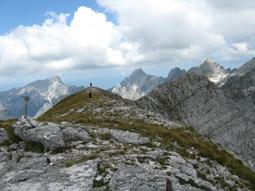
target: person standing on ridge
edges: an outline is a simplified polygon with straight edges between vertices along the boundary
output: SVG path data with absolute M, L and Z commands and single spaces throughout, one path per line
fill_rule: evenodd
M 92 94 L 91 89 L 89 93 L 89 98 L 92 98 Z M 92 82 L 90 82 L 90 89 L 92 86 Z

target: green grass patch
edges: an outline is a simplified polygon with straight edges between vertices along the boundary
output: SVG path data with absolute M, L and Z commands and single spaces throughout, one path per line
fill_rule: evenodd
M 17 122 L 17 120 L 16 119 L 12 119 L 10 120 L 0 121 L 0 128 L 4 128 L 7 133 L 8 136 L 10 141 L 5 143 L 4 145 L 8 145 L 7 146 L 14 143 L 18 143 L 22 140 L 20 138 L 15 135 L 14 130 L 12 127 L 13 124 Z
M 28 151 L 38 153 L 43 153 L 44 151 L 44 146 L 41 144 L 36 142 L 30 141 L 26 141 L 25 144 L 25 150 Z
M 65 162 L 65 166 L 68 167 L 73 166 L 73 165 L 81 163 L 89 160 L 93 160 L 97 158 L 98 156 L 98 154 L 94 153 L 93 153 L 86 155 L 82 156 L 77 159 L 68 160 Z
M 111 140 L 111 134 L 109 133 L 102 133 L 104 134 L 99 134 L 99 138 L 103 140 Z
M 100 127 L 105 127 L 115 129 L 126 130 L 136 132 L 148 137 L 159 142 L 167 147 L 173 148 L 173 144 L 176 142 L 179 147 L 174 146 L 174 147 L 178 153 L 185 157 L 191 157 L 189 152 L 186 151 L 192 148 L 198 151 L 200 156 L 209 158 L 216 161 L 220 164 L 227 167 L 231 172 L 237 175 L 242 179 L 248 181 L 252 189 L 255 189 L 255 174 L 239 160 L 235 158 L 229 153 L 225 150 L 221 149 L 217 146 L 211 142 L 203 138 L 190 127 L 184 128 L 179 128 L 167 129 L 159 125 L 145 123 L 144 121 L 140 120 L 134 121 L 131 126 L 129 122 L 122 119 L 97 119 L 91 116 L 87 116 L 86 114 L 80 114 L 77 113 L 60 118 L 48 117 L 43 120 L 56 121 L 54 122 L 69 121 L 75 123 L 83 123 L 93 125 Z
M 255 174 L 239 160 L 237 159 L 231 154 L 225 150 L 221 149 L 216 145 L 201 136 L 190 127 L 168 129 L 160 125 L 147 123 L 142 120 L 136 120 L 121 118 L 123 116 L 107 117 L 108 116 L 103 117 L 97 114 L 93 114 L 86 110 L 82 113 L 72 112 L 65 116 L 61 115 L 75 108 L 97 108 L 95 107 L 105 108 L 109 107 L 108 101 L 116 99 L 113 98 L 105 92 L 95 92 L 92 98 L 88 98 L 88 91 L 82 91 L 63 100 L 45 114 L 38 119 L 42 121 L 50 121 L 57 122 L 68 121 L 74 123 L 80 123 L 87 124 L 99 127 L 105 127 L 113 129 L 126 130 L 138 133 L 160 143 L 163 147 L 175 150 L 186 158 L 193 158 L 194 156 L 189 153 L 188 150 L 196 150 L 201 157 L 206 157 L 216 161 L 220 164 L 227 167 L 232 173 L 237 175 L 249 185 L 252 190 L 255 190 Z

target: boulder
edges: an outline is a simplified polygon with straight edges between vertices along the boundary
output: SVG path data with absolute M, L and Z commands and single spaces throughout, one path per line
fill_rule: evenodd
M 14 130 L 14 133 L 23 140 L 26 141 L 30 141 L 42 144 L 46 150 L 55 150 L 55 149 L 64 147 L 64 142 L 61 130 L 58 126 L 59 125 L 51 123 L 45 124 L 41 124 L 31 120 L 32 122 L 28 120 L 24 122 L 20 121 L 13 126 Z
M 124 166 L 120 166 L 116 173 L 115 173 L 110 181 L 110 190 L 115 191 L 124 191 L 122 190 L 129 191 L 166 191 L 167 183 L 167 179 L 161 174 L 159 174 L 155 171 L 144 169 L 140 167 L 135 166 L 123 165 Z
M 131 144 L 135 144 L 139 145 L 149 143 L 149 139 L 140 135 L 136 133 L 126 131 L 118 130 L 110 130 L 110 133 L 113 138 L 122 143 Z
M 70 127 L 66 127 L 62 129 L 62 133 L 63 135 L 64 141 L 75 141 L 79 140 L 81 141 L 88 142 L 90 138 L 88 134 L 85 130 L 82 129 L 77 127 L 77 128 Z
M 93 181 L 97 171 L 98 160 L 92 160 L 94 161 L 89 161 L 72 166 L 68 168 L 55 169 L 47 171 L 28 169 L 29 170 L 14 171 L 10 172 L 0 179 L 0 187 L 2 191 L 17 191 L 15 190 L 24 191 L 35 191 L 33 190 L 42 191 L 54 191 L 58 190 L 73 191 L 91 191 L 93 188 Z

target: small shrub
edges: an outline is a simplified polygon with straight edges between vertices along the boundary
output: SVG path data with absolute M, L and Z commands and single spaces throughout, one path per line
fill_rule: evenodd
M 69 167 L 74 165 L 77 164 L 90 160 L 96 159 L 98 156 L 96 153 L 92 153 L 92 154 L 81 156 L 80 158 L 66 161 L 65 164 L 66 167 Z

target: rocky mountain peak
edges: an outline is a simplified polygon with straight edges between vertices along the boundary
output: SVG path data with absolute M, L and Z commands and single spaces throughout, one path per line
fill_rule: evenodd
M 130 76 L 144 75 L 146 75 L 146 74 L 143 70 L 142 68 L 137 68 L 139 69 L 134 70 Z
M 215 83 L 218 83 L 224 79 L 228 74 L 224 68 L 224 67 L 215 62 L 213 59 L 209 58 L 208 58 L 200 65 L 196 67 L 191 68 L 188 72 L 190 73 L 194 73 L 198 75 L 202 75 L 206 77 L 211 81 Z
M 63 82 L 60 76 L 59 75 L 55 75 L 50 78 L 48 79 L 52 82 L 58 82 L 63 84 Z
M 138 99 L 150 91 L 154 88 L 161 84 L 165 82 L 165 79 L 161 77 L 159 77 L 152 75 L 147 74 L 140 68 L 138 69 L 137 69 L 129 76 L 124 79 L 119 85 L 115 86 L 112 90 L 112 92 L 118 94 L 124 98 L 132 100 L 134 100 Z
M 211 58 L 208 58 L 203 62 L 209 64 L 209 65 L 212 64 L 210 65 L 216 64 L 218 63 L 214 62 L 216 61 Z
M 172 81 L 176 80 L 179 76 L 183 75 L 187 72 L 183 69 L 183 70 L 178 67 L 174 67 L 176 68 L 171 69 L 168 75 L 167 80 L 168 81 Z
M 4 110 L 0 109 L 0 119 L 13 118 L 19 117 L 23 114 L 24 108 L 23 110 L 24 105 L 22 97 L 25 95 L 30 96 L 28 115 L 33 116 L 41 114 L 51 107 L 60 100 L 64 97 L 80 90 L 81 90 L 81 87 L 70 86 L 65 84 L 58 75 L 56 75 L 48 79 L 38 80 L 30 83 L 23 87 L 14 89 L 4 92 L 0 92 L 0 101 L 1 105 Z
M 200 68 L 202 68 L 206 70 L 208 70 L 208 72 L 225 72 L 225 71 L 224 67 L 223 67 L 214 61 L 213 59 L 209 58 L 205 60 L 200 66 Z

